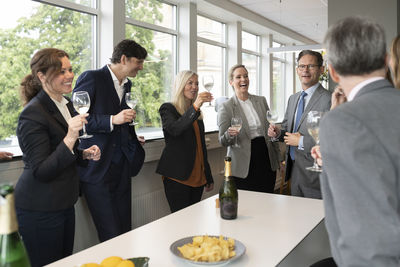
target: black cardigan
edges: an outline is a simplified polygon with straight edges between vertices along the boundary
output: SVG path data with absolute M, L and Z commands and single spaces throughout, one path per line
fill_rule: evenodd
M 196 150 L 196 138 L 194 129 L 192 124 L 196 119 L 199 127 L 201 143 L 203 152 L 204 168 L 207 184 L 213 183 L 213 179 L 207 157 L 207 152 L 205 142 L 204 124 L 202 120 L 197 120 L 200 115 L 200 111 L 196 111 L 192 105 L 183 115 L 180 115 L 174 106 L 170 103 L 165 103 L 160 106 L 159 112 L 162 120 L 163 131 L 165 140 L 165 146 L 157 167 L 156 172 L 161 175 L 179 180 L 187 180 L 192 172 L 195 160 Z

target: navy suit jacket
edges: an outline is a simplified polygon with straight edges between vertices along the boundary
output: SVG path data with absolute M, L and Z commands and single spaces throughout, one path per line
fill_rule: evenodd
M 111 74 L 107 66 L 100 69 L 87 71 L 81 74 L 77 81 L 73 92 L 82 91 L 87 91 L 90 97 L 91 103 L 89 111 L 88 123 L 86 127 L 88 133 L 93 135 L 93 138 L 81 139 L 80 148 L 87 148 L 94 144 L 98 145 L 101 150 L 102 155 L 99 161 L 91 161 L 86 168 L 79 169 L 81 181 L 94 184 L 101 182 L 112 161 L 117 162 L 124 156 L 128 161 L 130 165 L 130 176 L 135 176 L 140 170 L 144 161 L 145 152 L 137 138 L 134 126 L 130 126 L 126 123 L 121 125 L 114 125 L 112 132 L 110 126 L 110 119 L 111 115 L 116 115 L 124 109 L 129 109 L 123 96 L 121 103 L 115 89 Z M 131 90 L 132 83 L 128 80 L 124 87 L 125 88 L 124 95 Z

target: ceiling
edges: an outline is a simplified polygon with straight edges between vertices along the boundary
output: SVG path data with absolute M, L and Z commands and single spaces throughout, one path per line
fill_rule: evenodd
M 228 0 L 231 2 L 241 6 L 248 10 L 285 27 L 306 37 L 313 40 L 318 43 L 322 43 L 324 35 L 327 30 L 328 19 L 327 14 L 328 10 L 327 3 L 328 0 Z

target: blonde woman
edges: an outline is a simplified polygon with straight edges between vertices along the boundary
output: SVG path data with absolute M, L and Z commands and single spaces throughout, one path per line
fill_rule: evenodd
M 400 35 L 399 35 L 394 39 L 393 39 L 390 50 L 390 56 L 389 65 L 392 76 L 392 77 L 387 76 L 387 79 L 392 78 L 394 86 L 395 87 L 399 89 L 400 87 Z
M 207 152 L 205 144 L 204 130 L 204 126 L 200 109 L 204 102 L 210 102 L 213 98 L 209 92 L 204 92 L 198 93 L 198 75 L 192 71 L 186 70 L 178 73 L 175 80 L 173 98 L 172 102 L 162 104 L 159 111 L 162 120 L 162 124 L 165 141 L 165 147 L 158 164 L 156 172 L 162 175 L 165 192 L 171 211 L 174 212 L 184 208 L 200 201 L 204 189 L 210 192 L 213 188 L 213 179 L 207 157 Z

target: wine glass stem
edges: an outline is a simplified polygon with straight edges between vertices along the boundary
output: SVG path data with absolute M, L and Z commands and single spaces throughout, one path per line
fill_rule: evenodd
M 271 141 L 274 142 L 278 140 L 279 139 L 275 137 L 271 137 Z M 275 126 L 275 123 L 270 123 L 271 126 Z
M 83 123 L 83 135 L 86 135 L 86 132 L 85 123 Z
M 317 168 L 319 167 L 317 163 L 317 159 L 315 157 L 314 159 L 314 167 L 318 167 Z

